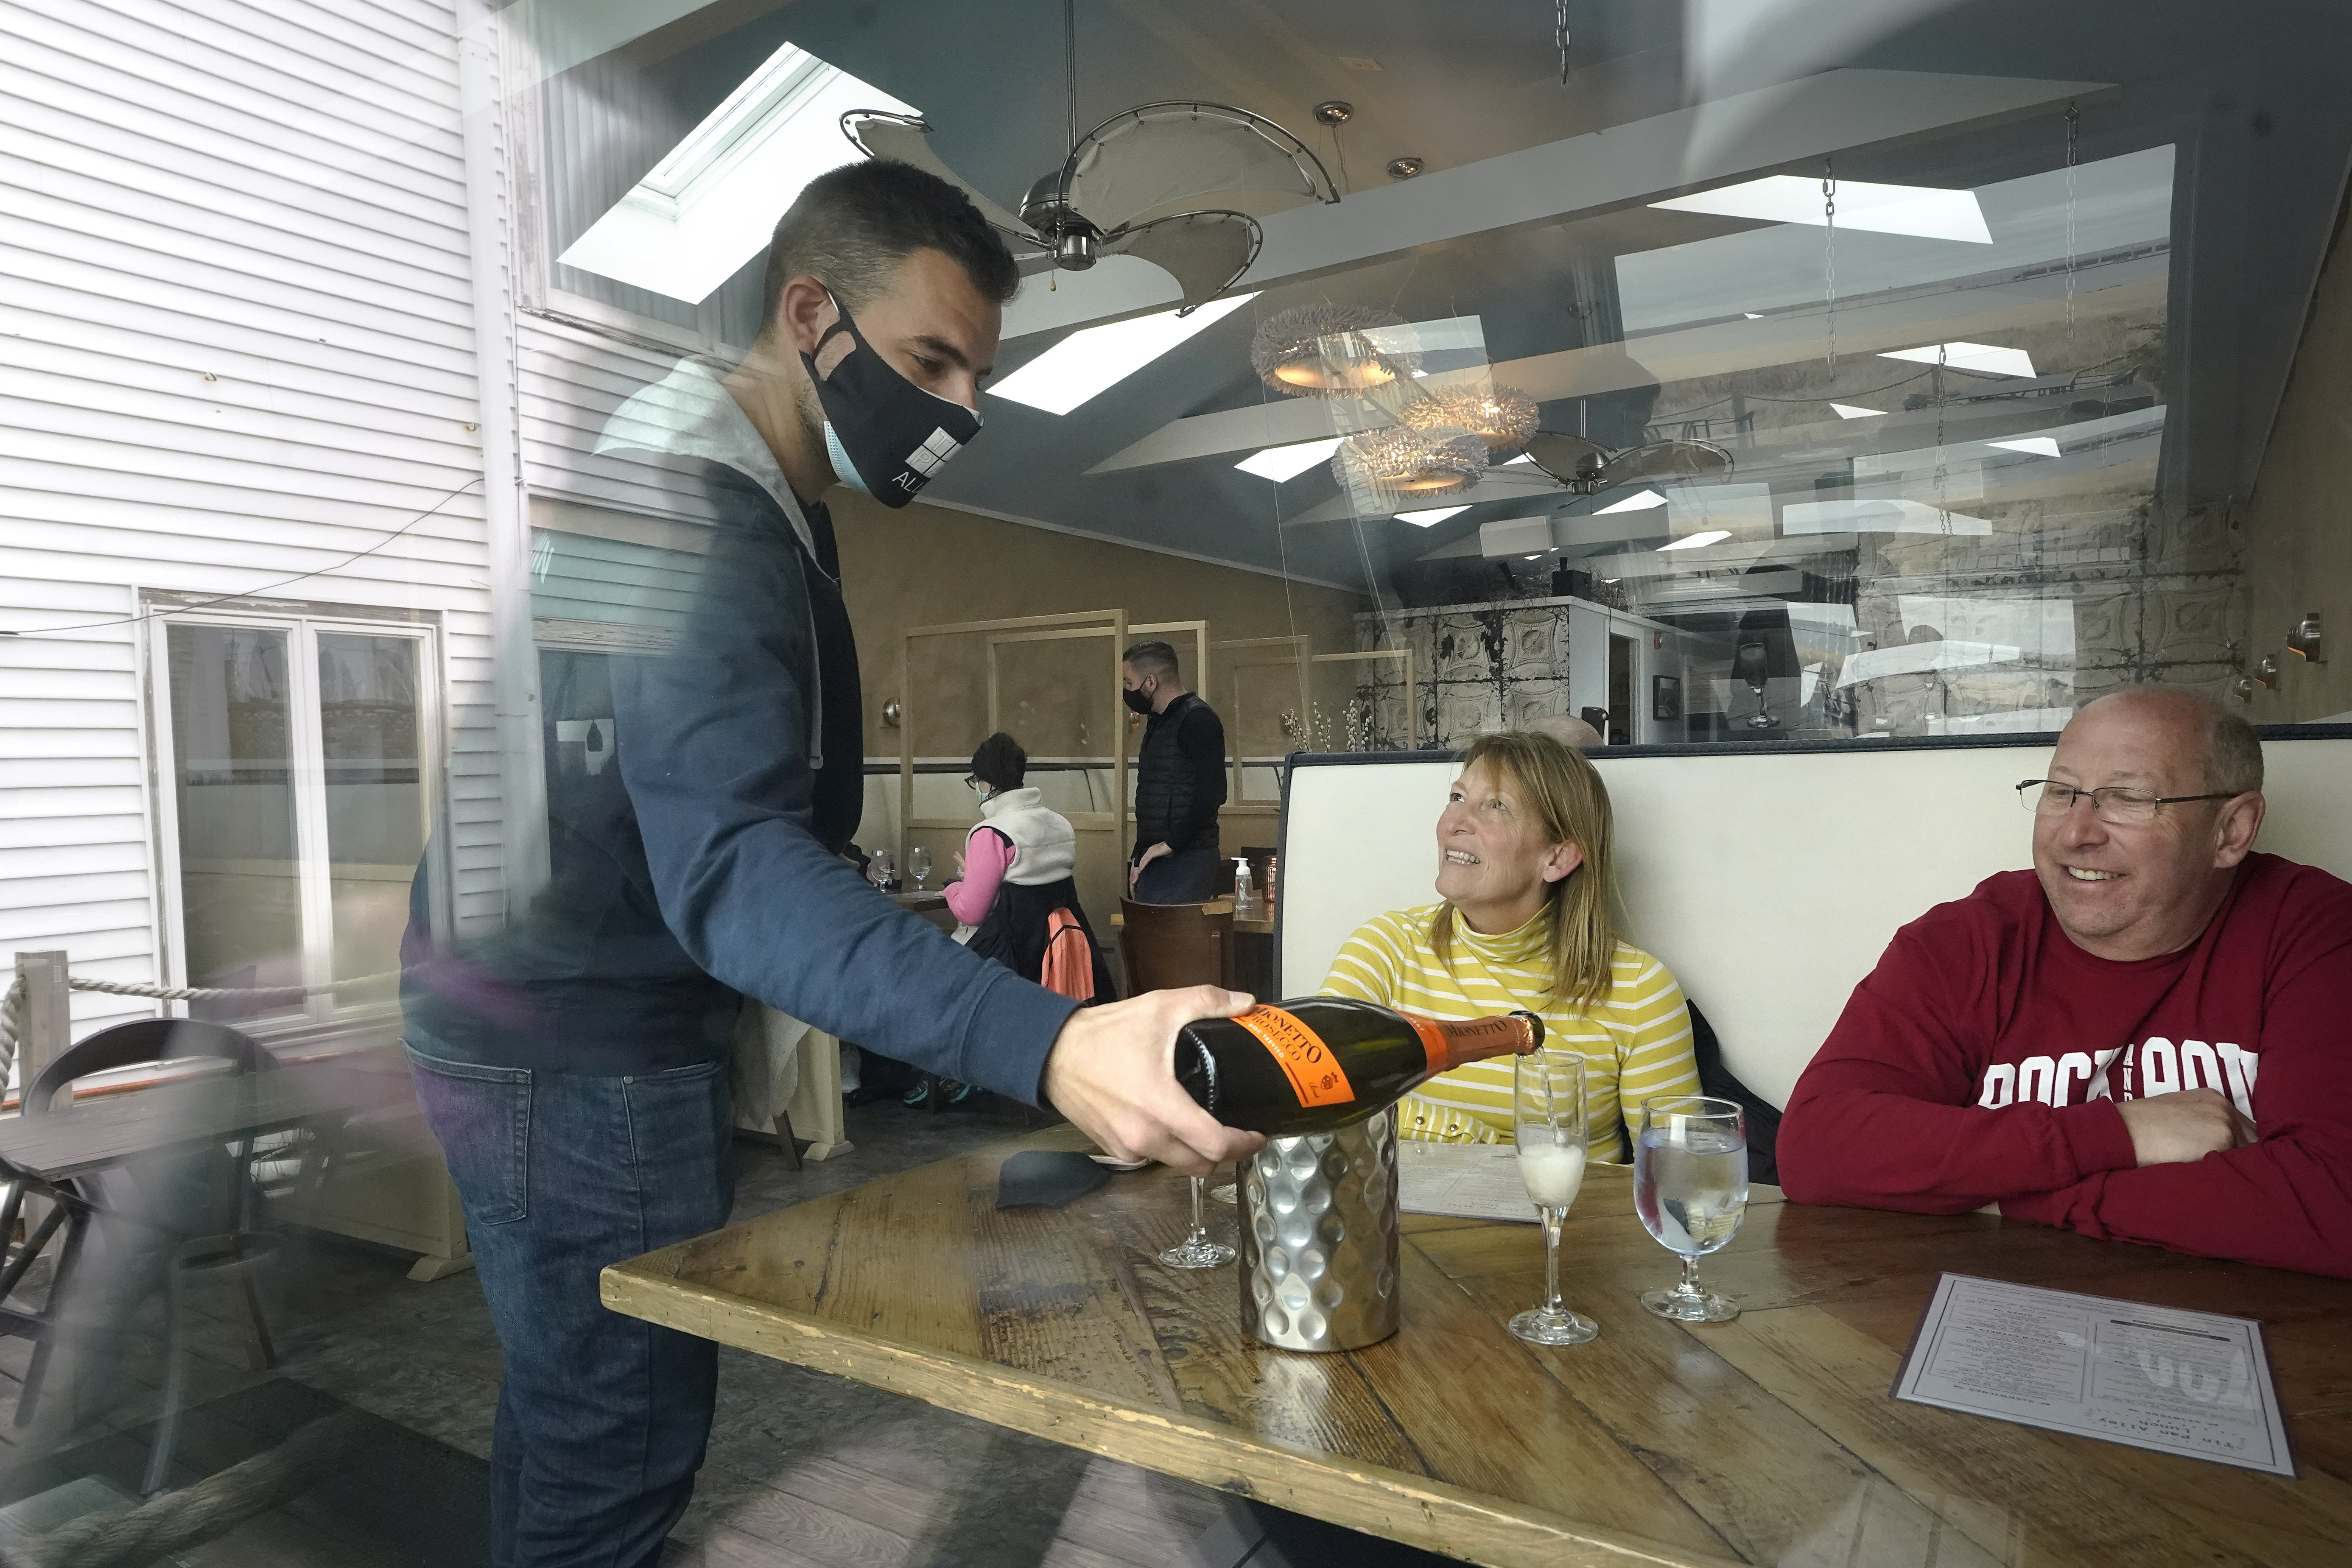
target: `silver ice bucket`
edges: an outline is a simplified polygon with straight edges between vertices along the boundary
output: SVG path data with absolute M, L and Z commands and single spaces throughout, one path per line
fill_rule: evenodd
M 1241 1168 L 1240 1276 L 1242 1317 L 1257 1339 L 1281 1349 L 1331 1352 L 1367 1346 L 1394 1334 L 1400 1324 L 1398 1184 L 1396 1111 L 1392 1109 L 1335 1132 L 1273 1139 Z

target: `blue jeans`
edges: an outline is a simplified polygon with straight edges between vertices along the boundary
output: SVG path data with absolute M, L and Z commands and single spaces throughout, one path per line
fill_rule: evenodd
M 407 1047 L 425 1118 L 443 1147 L 466 1214 L 468 1238 L 505 1360 L 492 1452 L 493 1564 L 505 1568 L 650 1568 L 688 1503 L 702 1460 L 715 1405 L 717 1356 L 713 1342 L 612 1312 L 599 1302 L 598 1274 L 604 1267 L 723 1226 L 731 1205 L 730 1110 L 726 1063 L 719 1060 L 639 1077 L 590 1078 L 444 1059 Z
M 1187 903 L 1206 901 L 1214 896 L 1221 863 L 1214 840 L 1205 840 L 1160 858 L 1142 868 L 1130 896 L 1139 903 Z

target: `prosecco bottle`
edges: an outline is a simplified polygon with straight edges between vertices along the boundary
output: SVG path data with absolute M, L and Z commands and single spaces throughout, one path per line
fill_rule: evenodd
M 1223 1124 L 1276 1137 L 1326 1131 L 1370 1117 L 1434 1074 L 1482 1058 L 1535 1051 L 1544 1038 L 1541 1020 L 1526 1011 L 1458 1023 L 1423 1019 L 1357 1000 L 1316 996 L 1255 1006 L 1236 1017 L 1196 1019 L 1179 1031 L 1175 1064 L 1177 1079 L 1202 1107 Z

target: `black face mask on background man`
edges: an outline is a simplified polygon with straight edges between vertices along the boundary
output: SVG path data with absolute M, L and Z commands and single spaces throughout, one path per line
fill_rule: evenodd
M 837 320 L 818 340 L 818 352 L 837 333 L 847 332 L 854 345 L 825 376 L 819 374 L 814 353 L 801 355 L 824 412 L 825 446 L 837 479 L 892 508 L 903 507 L 982 429 L 982 420 L 973 410 L 911 384 L 868 343 L 836 297 Z
M 1139 689 L 1123 689 L 1123 700 L 1129 710 L 1139 714 L 1147 714 L 1152 711 L 1153 704 L 1152 695 Z

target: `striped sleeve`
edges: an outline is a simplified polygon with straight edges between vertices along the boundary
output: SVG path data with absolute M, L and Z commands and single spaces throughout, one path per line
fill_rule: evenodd
M 1701 1093 L 1687 1007 L 1676 979 L 1663 963 L 1637 950 L 1621 949 L 1621 962 L 1630 956 L 1639 963 L 1639 972 L 1629 978 L 1622 973 L 1609 1003 L 1618 1060 L 1616 1092 L 1629 1151 L 1639 1127 L 1641 1102 L 1652 1097 Z
M 1401 1005 L 1403 976 L 1406 968 L 1405 949 L 1393 914 L 1384 914 L 1366 922 L 1342 945 L 1322 986 L 1321 993 L 1394 1007 Z

